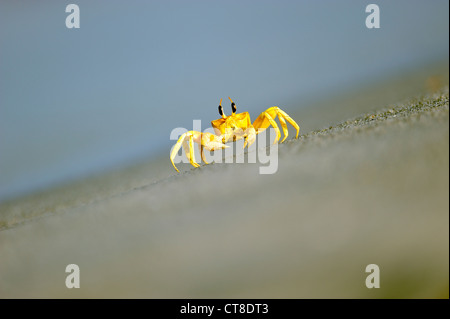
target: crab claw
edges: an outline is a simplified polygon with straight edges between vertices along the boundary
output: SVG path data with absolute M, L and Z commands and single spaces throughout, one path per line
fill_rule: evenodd
M 221 137 L 211 133 L 202 133 L 201 141 L 201 145 L 206 149 L 210 151 L 213 151 L 219 149 L 228 148 L 229 146 L 224 144 L 223 141 Z

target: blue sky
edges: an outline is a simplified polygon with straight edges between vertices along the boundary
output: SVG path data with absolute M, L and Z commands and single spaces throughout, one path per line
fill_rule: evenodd
M 448 56 L 448 0 L 421 1 L 398 0 L 382 1 L 240 1 L 60 1 L 12 1 L 0 3 L 0 200 L 60 182 L 170 151 L 169 134 L 174 127 L 191 127 L 193 119 L 201 119 L 205 124 L 218 117 L 217 108 L 218 100 L 230 96 L 255 118 L 264 107 L 283 105 L 286 110 L 302 106 L 316 97 L 350 87 L 388 73 L 397 72 L 434 59 Z M 380 6 L 381 29 L 365 28 L 365 6 L 374 2 Z M 65 6 L 75 2 L 80 8 L 81 29 L 67 29 Z

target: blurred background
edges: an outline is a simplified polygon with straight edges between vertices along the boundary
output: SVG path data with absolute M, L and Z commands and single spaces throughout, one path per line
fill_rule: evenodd
M 445 298 L 449 296 L 449 149 L 448 88 L 449 30 L 448 1 L 374 1 L 380 8 L 380 29 L 366 29 L 366 7 L 371 1 L 158 1 L 75 1 L 80 9 L 80 29 L 65 28 L 67 1 L 0 1 L 0 298 Z M 230 96 L 237 102 L 238 111 L 249 111 L 253 120 L 270 106 L 278 105 L 300 123 L 300 140 L 292 140 L 293 128 L 286 142 L 278 145 L 278 171 L 271 175 L 259 175 L 260 164 L 213 164 L 194 169 L 188 162 L 177 165 L 182 173 L 176 173 L 169 160 L 171 130 L 180 127 L 191 129 L 194 120 L 201 120 L 203 130 L 218 116 L 218 99 Z M 381 269 L 381 289 L 367 289 L 365 267 L 375 262 Z M 67 289 L 65 268 L 73 262 L 80 267 L 81 289 Z M 225 102 L 225 114 L 230 114 L 229 102 Z
M 400 0 L 374 2 L 380 6 L 381 29 L 367 29 L 365 25 L 367 1 L 233 1 L 77 1 L 80 12 L 80 29 L 67 29 L 65 7 L 71 2 L 57 1 L 1 1 L 0 6 L 0 201 L 5 200 L 95 174 L 155 158 L 160 155 L 167 156 L 173 142 L 169 138 L 171 130 L 177 127 L 192 129 L 192 119 L 200 119 L 207 129 L 211 120 L 218 118 L 217 107 L 220 98 L 230 96 L 236 101 L 239 111 L 249 111 L 253 119 L 266 108 L 276 104 L 289 113 L 348 90 L 369 85 L 389 75 L 394 76 L 412 68 L 435 61 L 448 61 L 448 0 L 422 1 Z M 226 102 L 226 113 L 230 112 Z

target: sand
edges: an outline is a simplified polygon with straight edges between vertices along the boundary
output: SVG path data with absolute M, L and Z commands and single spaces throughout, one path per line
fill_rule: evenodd
M 329 112 L 325 127 L 316 114 L 315 130 L 305 129 L 298 140 L 289 139 L 278 147 L 278 171 L 271 175 L 259 175 L 260 164 L 211 164 L 195 169 L 188 164 L 179 164 L 182 174 L 175 173 L 166 155 L 162 161 L 155 161 L 7 202 L 0 205 L 0 298 L 412 298 L 449 298 L 449 126 L 448 87 L 394 104 L 384 102 L 376 108 L 358 105 L 331 117 Z M 80 288 L 68 289 L 65 285 L 67 264 L 77 264 L 80 269 Z M 365 267 L 376 263 L 380 269 L 380 288 L 367 289 Z M 303 127 L 299 112 L 293 115 Z

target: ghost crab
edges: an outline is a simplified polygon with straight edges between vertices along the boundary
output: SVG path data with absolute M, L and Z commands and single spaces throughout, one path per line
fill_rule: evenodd
M 218 110 L 221 118 L 212 121 L 211 124 L 214 129 L 215 134 L 205 132 L 189 131 L 181 135 L 171 152 L 170 159 L 176 171 L 179 172 L 173 161 L 180 148 L 183 147 L 187 158 L 194 167 L 201 166 L 196 162 L 194 154 L 194 142 L 199 145 L 202 160 L 207 164 L 204 154 L 203 149 L 211 151 L 230 147 L 224 144 L 228 142 L 244 139 L 244 148 L 251 145 L 256 140 L 256 135 L 262 132 L 271 125 L 274 129 L 276 133 L 274 144 L 281 138 L 281 134 L 275 119 L 278 116 L 284 135 L 281 143 L 288 137 L 288 130 L 286 121 L 290 123 L 296 130 L 296 139 L 300 129 L 298 124 L 285 112 L 276 106 L 271 107 L 260 114 L 256 120 L 252 123 L 248 112 L 236 113 L 236 105 L 230 97 L 228 97 L 231 103 L 232 114 L 226 117 L 221 104 L 223 99 L 220 99 Z

